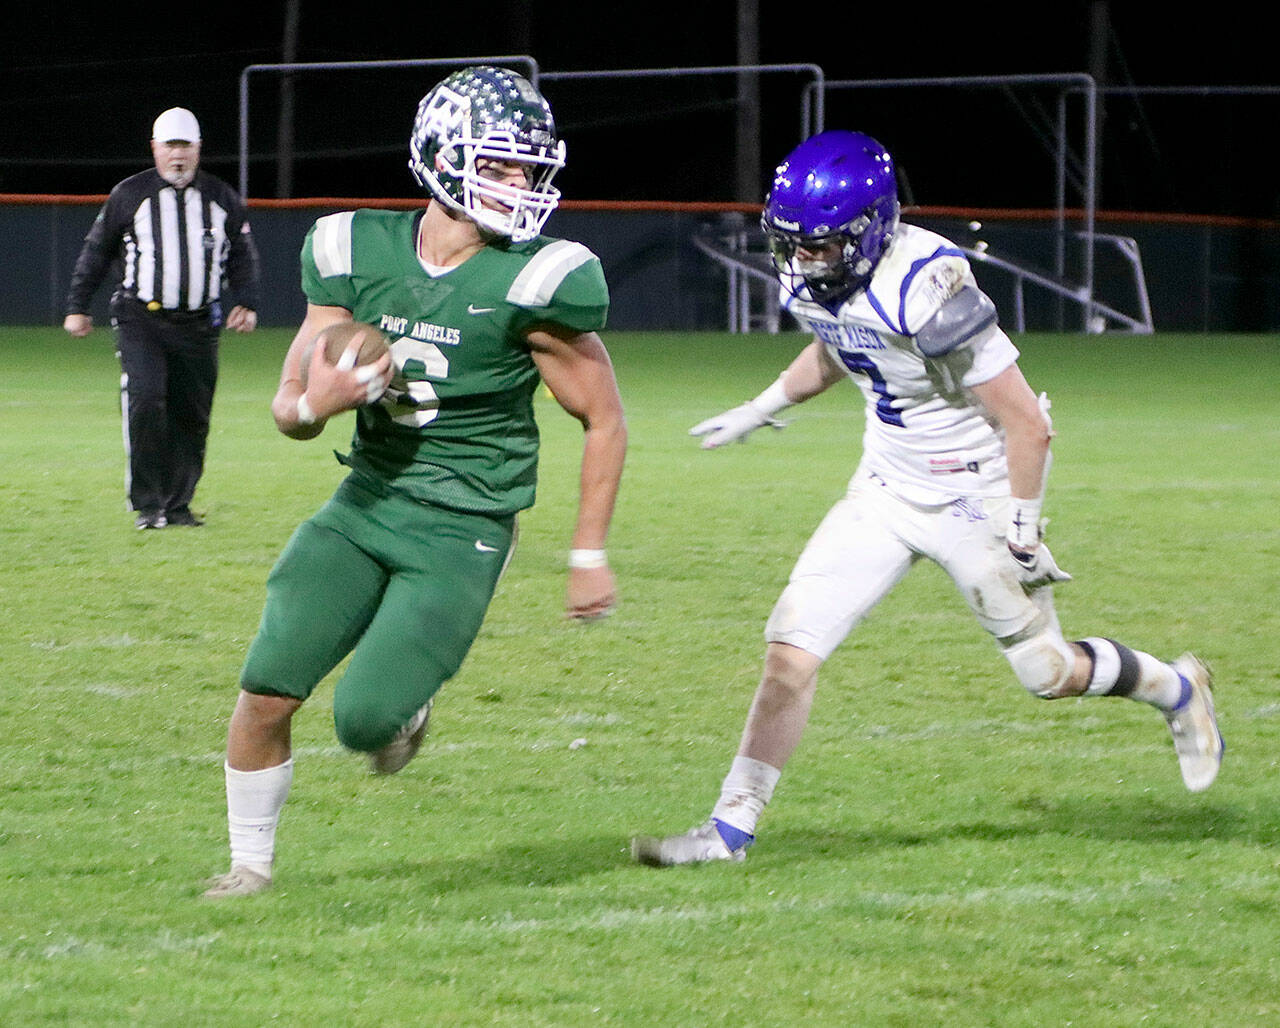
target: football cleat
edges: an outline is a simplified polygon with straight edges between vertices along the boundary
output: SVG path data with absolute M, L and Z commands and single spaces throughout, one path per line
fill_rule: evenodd
M 634 838 L 631 843 L 632 859 L 639 863 L 651 866 L 670 866 L 724 860 L 739 862 L 745 860 L 746 850 L 754 840 L 754 836 L 748 835 L 714 818 L 685 833 L 661 838 L 642 836 Z M 730 841 L 736 844 L 731 849 Z
M 210 880 L 208 889 L 202 894 L 205 899 L 219 899 L 250 895 L 264 891 L 270 887 L 272 881 L 269 874 L 264 875 L 244 865 L 233 865 L 230 871 Z
M 1203 791 L 1213 783 L 1219 770 L 1225 746 L 1217 724 L 1212 695 L 1212 676 L 1207 666 L 1191 653 L 1184 653 L 1171 664 L 1184 685 L 1185 697 L 1177 707 L 1165 714 L 1173 739 L 1184 783 L 1193 792 Z
M 161 529 L 166 527 L 167 521 L 165 514 L 158 512 L 150 511 L 152 512 L 145 511 L 140 513 L 136 516 L 135 523 L 135 528 L 139 530 L 144 530 Z
M 373 774 L 388 775 L 398 772 L 411 761 L 419 749 L 427 731 L 429 717 L 433 701 L 429 699 L 397 733 L 391 741 L 369 755 L 370 766 Z

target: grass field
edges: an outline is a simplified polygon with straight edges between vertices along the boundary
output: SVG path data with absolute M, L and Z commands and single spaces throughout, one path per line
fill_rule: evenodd
M 240 662 L 258 620 L 266 572 L 294 526 L 331 493 L 350 425 L 337 422 L 314 444 L 294 444 L 275 433 L 268 413 L 286 333 L 226 338 L 207 473 L 195 506 L 209 514 L 205 529 L 136 533 L 122 503 L 123 464 L 109 333 L 73 342 L 57 331 L 0 329 L 0 537 L 5 631 L 0 639 L 0 1025 L 950 1025 L 1280 1025 L 1280 531 L 1280 339 L 1227 337 L 1021 338 L 1028 378 L 1052 396 L 1058 437 L 1048 506 L 1054 555 L 1077 579 L 1058 592 L 1068 635 L 1106 634 L 1169 658 L 1190 647 L 1215 666 L 1227 762 L 1210 792 L 1185 792 L 1162 718 L 1148 707 L 1115 700 L 1041 702 L 1029 699 L 937 569 L 919 567 L 827 664 L 811 724 L 744 865 L 651 870 L 628 863 L 629 836 L 683 830 L 706 817 L 735 747 L 763 651 L 762 624 L 809 532 L 843 488 L 857 460 L 861 415 L 845 385 L 800 408 L 789 428 L 716 453 L 700 453 L 687 426 L 760 390 L 800 345 L 799 337 L 610 336 L 633 439 L 610 551 L 624 595 L 614 618 L 583 627 L 560 617 L 581 431 L 544 397 L 540 504 L 522 519 L 521 547 L 466 665 L 439 697 L 427 746 L 402 775 L 377 781 L 333 740 L 328 682 L 295 720 L 296 778 L 281 830 L 274 890 L 224 905 L 199 900 L 202 879 L 226 867 L 222 750 Z

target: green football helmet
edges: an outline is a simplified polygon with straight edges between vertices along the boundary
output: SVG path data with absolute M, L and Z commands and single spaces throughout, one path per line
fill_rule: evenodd
M 551 185 L 553 177 L 564 164 L 565 144 L 557 139 L 553 116 L 545 99 L 526 78 L 507 70 L 489 66 L 476 66 L 454 72 L 432 89 L 419 103 L 411 138 L 409 167 L 416 181 L 447 207 L 466 215 L 486 230 L 522 243 L 535 237 L 559 202 L 560 192 Z M 497 183 L 483 176 L 477 165 L 488 161 L 517 162 L 527 170 L 525 188 Z

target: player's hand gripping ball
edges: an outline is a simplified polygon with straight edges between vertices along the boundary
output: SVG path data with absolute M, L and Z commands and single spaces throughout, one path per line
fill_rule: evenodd
M 363 367 L 375 363 L 389 351 L 389 344 L 383 332 L 373 325 L 352 321 L 343 321 L 328 326 L 320 331 L 304 348 L 300 363 L 300 376 L 302 387 L 306 389 L 309 370 L 316 346 L 322 343 L 326 360 L 330 365 L 343 367 L 347 369 Z M 342 358 L 358 337 L 359 341 L 354 363 L 350 364 Z
M 387 389 L 390 373 L 377 374 L 372 368 L 391 347 L 382 331 L 362 321 L 339 321 L 322 329 L 303 347 L 300 374 L 303 392 L 307 392 L 307 378 L 316 347 L 323 343 L 325 360 L 346 372 L 355 368 L 357 379 L 365 382 L 367 389 L 366 403 L 374 403 Z

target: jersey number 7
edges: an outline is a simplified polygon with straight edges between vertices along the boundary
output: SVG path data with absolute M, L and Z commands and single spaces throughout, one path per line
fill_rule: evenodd
M 898 427 L 904 427 L 902 416 L 893 406 L 895 397 L 890 394 L 886 381 L 878 368 L 868 356 L 860 352 L 839 351 L 839 356 L 847 368 L 856 373 L 865 374 L 870 381 L 873 391 L 877 394 L 876 415 L 883 423 Z

